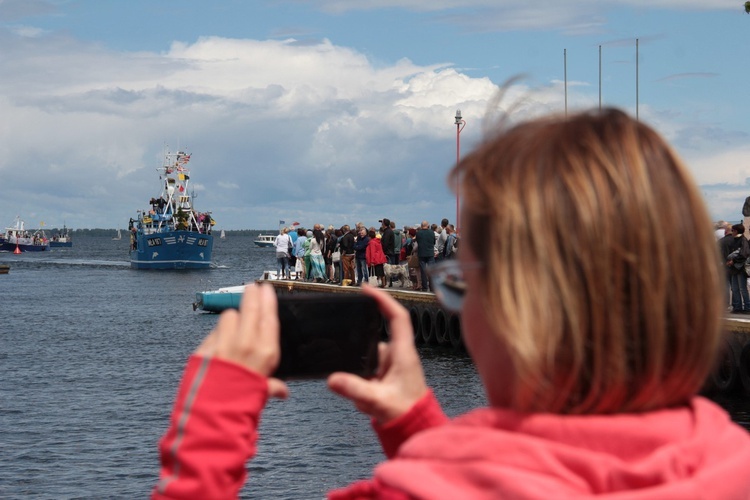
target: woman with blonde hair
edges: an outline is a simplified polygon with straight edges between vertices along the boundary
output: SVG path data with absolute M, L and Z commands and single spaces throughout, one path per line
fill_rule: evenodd
M 448 421 L 427 386 L 414 345 L 408 312 L 383 292 L 366 288 L 364 292 L 376 298 L 390 324 L 391 342 L 382 348 L 379 374 L 369 381 L 343 372 L 329 376 L 328 386 L 370 416 L 389 460 L 376 468 L 373 478 L 330 493 L 333 499 L 356 498 L 750 498 L 750 438 L 719 406 L 696 395 L 711 368 L 722 336 L 723 273 L 710 222 L 699 191 L 682 163 L 657 132 L 615 109 L 563 117 L 548 117 L 516 125 L 478 147 L 453 170 L 449 184 L 459 181 L 462 195 L 462 242 L 459 258 L 432 267 L 431 274 L 438 297 L 446 308 L 461 311 L 463 338 L 485 388 L 489 405 Z M 244 481 L 244 460 L 253 454 L 258 419 L 267 397 L 286 397 L 284 383 L 270 377 L 279 358 L 275 294 L 268 288 L 248 287 L 240 311 L 225 313 L 189 362 L 169 431 L 162 442 L 162 478 L 153 495 L 157 498 L 237 492 Z M 201 458 L 212 457 L 212 465 L 220 452 L 224 467 L 204 475 Z M 219 391 L 226 379 L 244 385 L 230 396 Z M 186 405 L 190 387 L 199 381 L 206 386 Z M 189 409 L 186 427 L 179 427 Z

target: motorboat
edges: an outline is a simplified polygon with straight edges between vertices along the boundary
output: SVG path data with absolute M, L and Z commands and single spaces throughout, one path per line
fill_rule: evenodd
M 272 247 L 275 245 L 275 241 L 276 235 L 265 235 L 261 234 L 254 240 L 254 244 L 259 247 Z
M 0 251 L 5 251 L 17 253 L 35 251 L 49 251 L 50 247 L 49 241 L 42 230 L 33 231 L 25 229 L 25 223 L 17 216 L 14 225 L 6 228 L 1 240 L 0 241 Z
M 62 231 L 53 235 L 49 240 L 49 244 L 51 248 L 69 248 L 73 246 L 72 236 L 70 234 L 68 228 L 64 225 Z

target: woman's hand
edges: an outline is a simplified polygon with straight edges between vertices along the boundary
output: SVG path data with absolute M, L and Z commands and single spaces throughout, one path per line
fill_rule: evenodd
M 365 285 L 362 292 L 376 299 L 379 305 L 381 312 L 389 323 L 391 338 L 389 344 L 381 343 L 379 347 L 379 363 L 378 372 L 375 378 L 367 380 L 355 375 L 346 373 L 335 373 L 329 376 L 328 381 L 329 388 L 334 392 L 353 401 L 358 410 L 372 417 L 381 425 L 397 418 L 404 414 L 427 393 L 427 387 L 420 360 L 413 341 L 413 330 L 408 312 L 398 302 L 385 292 Z
M 227 310 L 222 313 L 216 326 L 195 351 L 195 354 L 205 357 L 214 357 L 238 364 L 268 378 L 269 396 L 285 399 L 288 395 L 288 389 L 285 383 L 280 380 L 270 377 L 278 365 L 280 359 L 279 326 L 276 295 L 272 287 L 267 285 L 249 285 L 245 288 L 239 311 Z

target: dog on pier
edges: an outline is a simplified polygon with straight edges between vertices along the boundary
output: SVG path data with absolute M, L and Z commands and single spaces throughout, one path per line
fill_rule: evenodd
M 400 287 L 405 288 L 412 288 L 412 283 L 409 277 L 409 272 L 406 264 L 400 265 L 402 264 L 397 265 L 385 263 L 384 266 L 385 275 L 389 282 L 399 282 Z

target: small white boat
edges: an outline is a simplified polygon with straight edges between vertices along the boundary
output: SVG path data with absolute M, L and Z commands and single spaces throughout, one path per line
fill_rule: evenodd
M 193 311 L 199 309 L 207 312 L 220 313 L 227 309 L 238 309 L 246 285 L 241 285 L 225 287 L 210 291 L 196 292 L 196 299 L 193 305 Z M 263 280 L 275 280 L 284 278 L 279 278 L 276 271 L 265 271 L 263 275 Z M 290 280 L 293 281 L 297 279 L 297 273 L 294 271 L 290 271 Z
M 51 237 L 49 241 L 50 248 L 62 247 L 66 247 L 68 248 L 72 247 L 72 238 L 67 228 L 64 223 L 62 232 L 56 234 Z
M 225 231 L 222 228 L 220 235 L 220 239 L 225 239 L 226 237 Z
M 254 240 L 254 244 L 259 247 L 274 247 L 276 235 L 265 235 L 261 234 Z
M 121 240 L 122 238 L 121 230 L 119 228 L 117 231 L 117 235 L 114 237 L 112 237 L 112 240 Z

